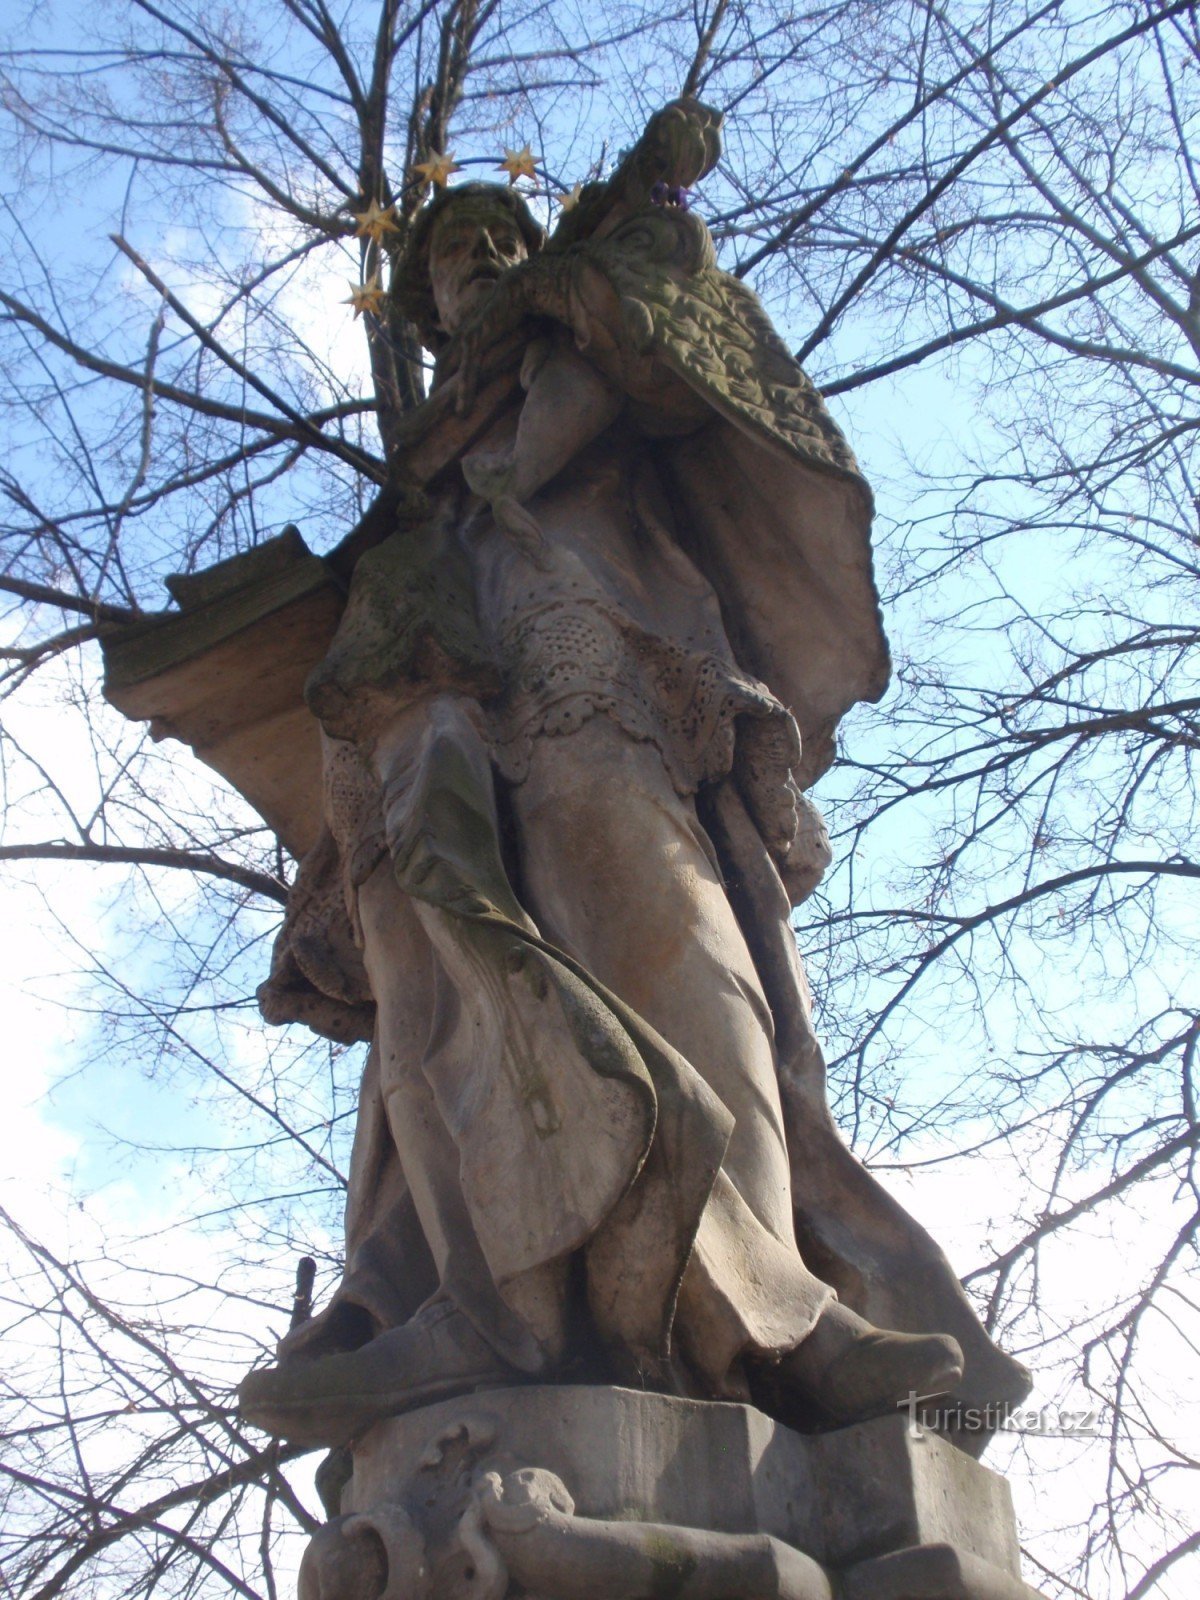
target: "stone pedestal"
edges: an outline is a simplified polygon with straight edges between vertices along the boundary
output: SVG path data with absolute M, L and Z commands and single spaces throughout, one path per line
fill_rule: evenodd
M 941 1439 L 914 1432 L 900 1415 L 820 1435 L 799 1435 L 749 1406 L 688 1401 L 611 1386 L 491 1389 L 380 1423 L 357 1443 L 336 1516 L 312 1539 L 301 1571 L 300 1600 L 502 1600 L 509 1595 L 551 1600 L 1038 1600 L 1020 1578 L 1014 1520 L 1006 1482 Z

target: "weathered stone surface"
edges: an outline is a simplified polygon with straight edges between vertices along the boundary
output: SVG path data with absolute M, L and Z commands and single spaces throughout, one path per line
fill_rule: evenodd
M 840 1600 L 1038 1600 L 1038 1593 L 1018 1579 L 967 1553 L 945 1545 L 928 1545 L 917 1548 L 897 1551 L 857 1566 L 842 1574 L 839 1589 Z
M 298 858 L 315 848 L 323 826 L 321 728 L 303 701 L 303 684 L 333 639 L 345 593 L 326 564 L 311 554 L 294 528 L 257 549 L 202 572 L 168 580 L 181 610 L 149 618 L 104 638 L 105 696 L 129 718 L 149 721 L 154 738 L 177 738 L 236 786 Z
M 1017 1576 L 1019 1570 L 1011 1496 L 1005 1479 L 963 1456 L 953 1445 L 929 1432 L 914 1430 L 905 1415 L 898 1415 L 816 1436 L 808 1444 L 821 1490 L 826 1546 L 840 1565 L 908 1545 L 945 1543 Z
M 462 1463 L 504 1458 L 549 1470 L 567 1482 L 580 1515 L 612 1520 L 628 1516 L 731 1533 L 766 1532 L 820 1555 L 824 1550 L 820 1496 L 813 1463 L 812 1442 L 747 1405 L 685 1400 L 618 1387 L 537 1385 L 479 1392 L 379 1424 L 354 1445 L 354 1475 L 343 1494 L 342 1511 L 364 1510 L 391 1498 L 396 1484 L 433 1484 Z
M 1004 1481 L 941 1439 L 911 1435 L 904 1418 L 887 1418 L 817 1436 L 802 1436 L 745 1405 L 698 1402 L 610 1387 L 535 1387 L 481 1391 L 380 1424 L 357 1442 L 339 1516 L 314 1540 L 300 1600 L 375 1600 L 382 1594 L 439 1600 L 498 1600 L 515 1589 L 551 1600 L 648 1600 L 667 1593 L 689 1600 L 841 1600 L 1037 1600 L 1020 1578 L 1014 1522 Z

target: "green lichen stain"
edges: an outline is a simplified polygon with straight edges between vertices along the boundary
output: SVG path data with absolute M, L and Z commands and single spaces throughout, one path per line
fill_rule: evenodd
M 309 706 L 334 737 L 361 737 L 360 721 L 370 720 L 372 699 L 381 696 L 394 707 L 412 700 L 429 684 L 475 695 L 496 692 L 500 675 L 479 629 L 469 557 L 456 535 L 457 504 L 448 501 L 418 525 L 404 525 L 358 559 L 340 624 L 325 659 L 311 672 L 305 692 Z
M 678 1594 L 696 1569 L 698 1561 L 667 1534 L 656 1531 L 646 1533 L 645 1547 L 652 1565 L 650 1592 L 658 1600 L 666 1600 Z

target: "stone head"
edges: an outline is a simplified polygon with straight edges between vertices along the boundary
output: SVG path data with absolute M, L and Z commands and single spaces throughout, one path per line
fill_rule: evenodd
M 402 310 L 416 323 L 426 344 L 435 350 L 483 305 L 496 281 L 504 272 L 541 249 L 545 236 L 521 197 L 508 187 L 473 182 L 443 191 L 417 216 L 399 275 L 398 289 Z

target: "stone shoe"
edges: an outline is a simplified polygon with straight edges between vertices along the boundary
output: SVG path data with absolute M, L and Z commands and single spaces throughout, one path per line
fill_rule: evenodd
M 447 1301 L 434 1301 L 409 1320 L 355 1349 L 250 1372 L 238 1388 L 240 1417 L 276 1437 L 301 1445 L 338 1446 L 356 1437 L 380 1419 L 482 1386 L 512 1383 L 518 1375 L 496 1355 L 457 1307 Z
M 809 1337 L 778 1364 L 777 1372 L 787 1385 L 800 1388 L 805 1400 L 831 1422 L 844 1425 L 892 1412 L 914 1393 L 926 1399 L 950 1392 L 963 1376 L 964 1360 L 958 1341 L 946 1334 L 912 1335 L 876 1328 L 836 1301 L 826 1308 Z
M 948 1393 L 963 1377 L 963 1354 L 956 1340 L 947 1335 L 909 1335 L 879 1329 L 837 1358 L 826 1372 L 816 1401 L 835 1422 L 857 1421 L 894 1410 L 913 1394 L 929 1399 Z

